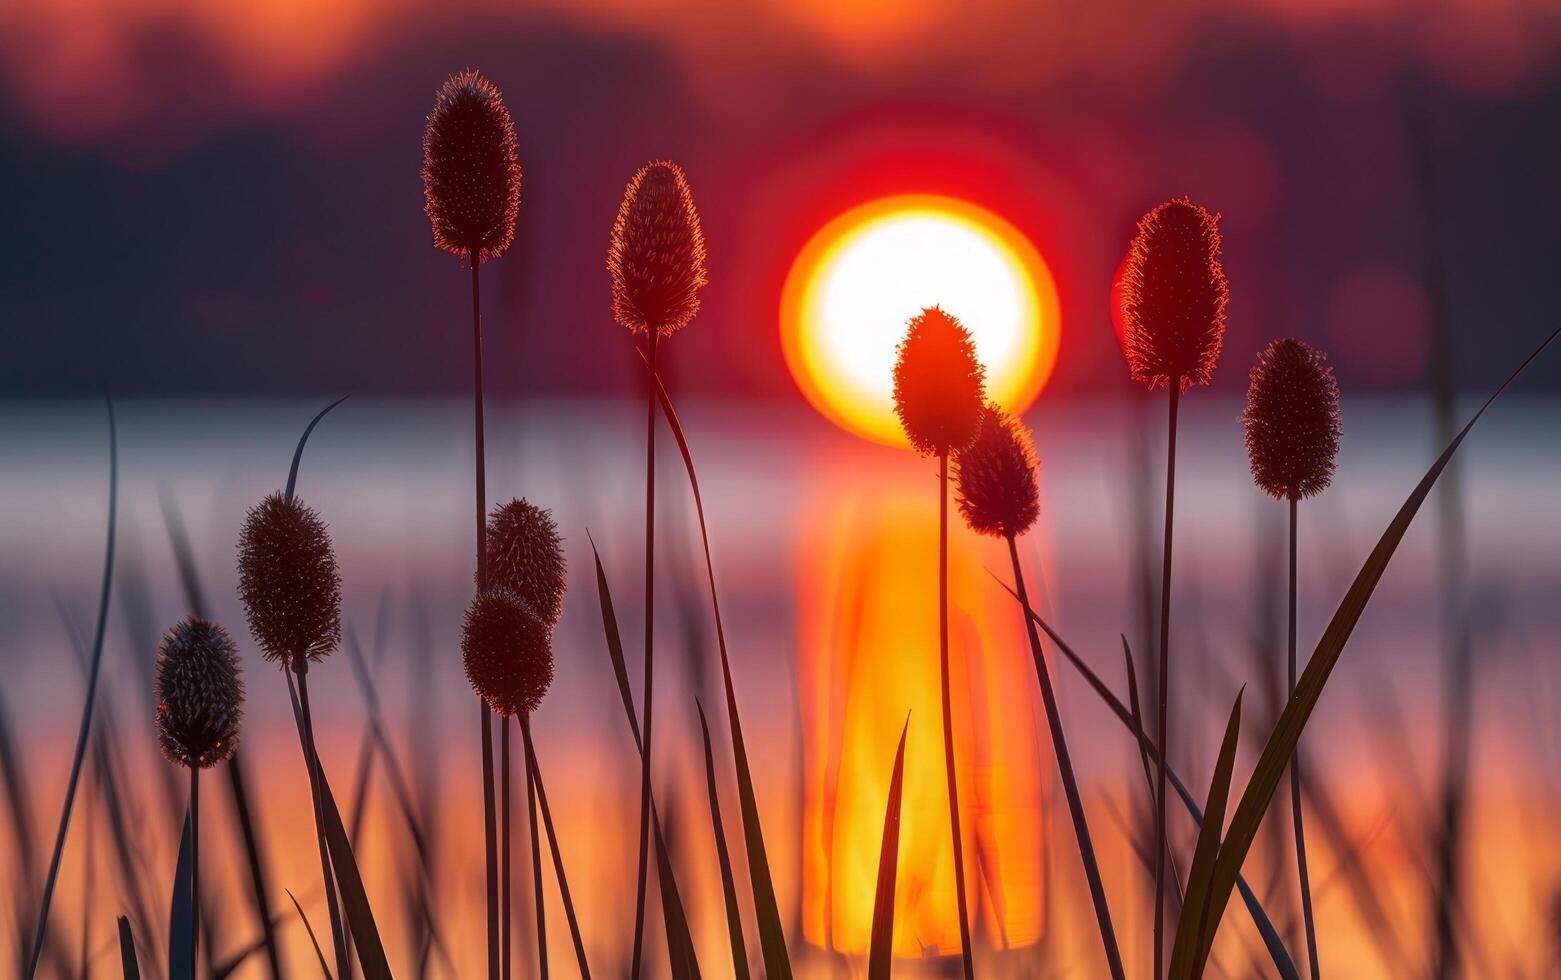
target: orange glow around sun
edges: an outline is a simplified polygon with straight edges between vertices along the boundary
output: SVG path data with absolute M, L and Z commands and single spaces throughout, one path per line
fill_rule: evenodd
M 887 445 L 906 445 L 893 408 L 891 375 L 897 347 L 910 317 L 926 306 L 937 305 L 959 318 L 969 330 L 986 371 L 988 396 L 1010 412 L 1023 412 L 1041 392 L 1055 365 L 1059 339 L 1059 312 L 1055 286 L 1044 260 L 1022 233 L 998 215 L 959 199 L 930 195 L 905 195 L 879 199 L 850 210 L 827 224 L 806 243 L 787 276 L 781 303 L 782 345 L 787 364 L 809 403 L 846 430 Z

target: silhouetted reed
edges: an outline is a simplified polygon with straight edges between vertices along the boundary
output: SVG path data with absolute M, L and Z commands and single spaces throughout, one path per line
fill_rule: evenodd
M 423 175 L 426 211 L 432 225 L 435 246 L 463 257 L 470 268 L 472 303 L 477 582 L 479 595 L 487 589 L 486 547 L 484 541 L 486 514 L 482 348 L 479 278 L 479 265 L 502 254 L 511 244 L 520 199 L 521 171 L 516 157 L 517 139 L 512 121 L 498 88 L 474 70 L 451 76 L 440 89 L 425 128 Z M 488 935 L 488 973 L 491 980 L 500 976 L 497 848 L 491 716 L 486 705 L 479 710 L 482 751 Z
M 613 317 L 633 334 L 646 336 L 645 356 L 652 379 L 656 376 L 659 341 L 686 326 L 699 309 L 698 290 L 707 283 L 705 242 L 699 217 L 685 173 L 671 161 L 656 161 L 639 168 L 628 183 L 612 229 L 607 259 Z M 637 980 L 641 972 L 650 819 L 653 700 L 654 548 L 656 397 L 654 379 L 647 385 L 644 708 L 639 852 L 637 877 L 636 922 L 630 975 Z
M 955 455 L 955 476 L 959 508 L 971 530 L 1007 541 L 1017 592 L 1025 613 L 1024 620 L 1057 763 L 1111 976 L 1123 980 L 1124 970 L 1112 921 L 1049 670 L 1030 612 L 1030 603 L 1016 542 L 1035 522 L 1039 513 L 1039 495 L 1036 474 L 1038 462 L 1030 434 L 1020 421 L 994 405 L 986 407 L 974 441 Z
M 330 861 L 322 799 L 320 766 L 316 750 L 307 680 L 309 666 L 334 651 L 340 641 L 341 579 L 328 529 L 315 511 L 288 494 L 273 493 L 251 508 L 239 533 L 239 596 L 245 608 L 249 629 L 266 660 L 279 665 L 296 678 L 321 865 L 339 974 L 346 975 L 347 949 Z
M 159 646 L 154 670 L 155 723 L 160 750 L 170 763 L 189 770 L 190 869 L 191 911 L 196 918 L 190 933 L 191 965 L 196 962 L 200 909 L 199 842 L 199 772 L 230 758 L 238 743 L 244 696 L 236 644 L 221 625 L 190 616 L 166 631 Z
M 952 728 L 949 651 L 948 576 L 948 492 L 950 455 L 966 448 L 977 435 L 984 410 L 984 372 L 967 329 L 955 318 L 934 305 L 913 316 L 898 348 L 893 373 L 893 389 L 896 412 L 912 448 L 923 456 L 936 456 L 939 462 L 939 638 L 942 730 L 952 841 L 963 972 L 967 980 L 974 977 Z
M 1124 328 L 1123 347 L 1133 378 L 1151 388 L 1168 387 L 1169 409 L 1166 496 L 1159 632 L 1158 724 L 1159 772 L 1156 788 L 1154 974 L 1158 979 L 1163 969 L 1166 838 L 1166 774 L 1170 696 L 1169 645 L 1177 419 L 1180 394 L 1191 386 L 1209 383 L 1224 337 L 1227 283 L 1220 261 L 1219 216 L 1183 198 L 1163 203 L 1141 218 L 1122 268 L 1116 303 Z
M 1287 695 L 1294 696 L 1297 679 L 1297 588 L 1298 502 L 1322 492 L 1332 480 L 1341 432 L 1338 385 L 1323 353 L 1295 339 L 1274 340 L 1260 355 L 1251 372 L 1247 406 L 1242 416 L 1251 470 L 1256 485 L 1271 497 L 1288 502 L 1289 531 L 1288 574 Z M 1292 817 L 1299 885 L 1312 980 L 1321 977 L 1305 842 L 1301 786 L 1301 757 L 1298 744 L 1290 763 Z

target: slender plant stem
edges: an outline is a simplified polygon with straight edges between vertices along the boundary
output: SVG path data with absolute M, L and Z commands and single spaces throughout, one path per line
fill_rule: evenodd
M 117 523 L 117 429 L 112 400 L 105 395 L 110 431 L 110 474 L 107 540 L 91 666 L 88 675 L 86 695 L 73 760 L 50 863 L 41 899 L 26 976 L 30 980 L 36 975 L 48 930 L 49 913 L 61 863 L 94 713 L 112 585 Z
M 472 301 L 474 366 L 474 424 L 477 586 L 479 594 L 487 590 L 485 459 L 481 317 L 480 313 L 479 256 L 475 249 L 469 252 Z M 491 711 L 479 697 L 484 793 L 484 812 L 488 970 L 490 980 L 499 978 L 498 858 L 496 837 L 493 741 Z
M 1010 534 L 1007 539 L 1018 594 L 1022 605 L 1031 649 L 1057 762 L 1076 836 L 1077 843 L 1088 882 L 1109 969 L 1114 980 L 1125 980 L 1125 973 L 1088 825 L 1065 737 L 1055 693 L 1036 627 L 1030 615 L 1031 609 L 1015 538 Z
M 526 787 L 527 809 L 533 878 L 537 941 L 541 980 L 549 978 L 549 961 L 547 948 L 545 898 L 541 853 L 538 828 L 537 797 L 534 769 L 528 761 L 526 768 Z M 529 717 L 519 722 L 525 732 L 529 728 Z M 506 724 L 506 742 L 508 734 Z
M 1159 758 L 1156 799 L 1155 868 L 1154 974 L 1156 980 L 1163 975 L 1164 955 L 1164 914 L 1165 866 L 1168 843 L 1166 833 L 1166 810 L 1168 743 L 1170 695 L 1169 647 L 1170 625 L 1170 597 L 1173 545 L 1175 470 L 1177 427 L 1181 377 L 1177 375 L 1169 379 L 1169 412 L 1166 493 L 1159 642 L 1159 667 L 1158 690 L 1159 703 L 1157 743 Z
M 953 851 L 957 905 L 961 939 L 961 955 L 964 978 L 973 979 L 973 955 L 967 903 L 952 722 L 949 641 L 948 590 L 948 456 L 947 452 L 940 454 L 939 509 L 939 629 L 942 729 Z
M 1307 944 L 1311 980 L 1320 980 L 1316 931 L 1305 843 L 1301 786 L 1301 757 L 1298 743 L 1292 757 L 1290 766 L 1292 813 L 1300 891 Z M 1288 600 L 1288 629 L 1287 662 L 1288 696 L 1294 697 L 1297 680 L 1297 578 L 1298 500 L 1292 496 L 1289 501 Z
M 257 917 L 259 919 L 272 980 L 281 980 L 282 970 L 263 867 L 258 836 L 254 825 L 248 800 L 247 784 L 241 762 L 241 755 L 236 752 L 228 761 L 227 769 L 235 808 L 238 815 L 248 872 L 254 895 Z
M 548 838 L 556 878 L 575 950 L 581 980 L 590 980 L 591 976 L 555 830 L 529 725 L 529 718 L 522 716 L 520 724 L 527 766 L 534 783 L 537 803 Z
M 500 728 L 500 819 L 501 823 L 500 848 L 500 871 L 501 875 L 500 906 L 502 973 L 504 980 L 510 980 L 512 973 L 512 936 L 513 928 L 511 898 L 511 796 L 510 731 L 509 718 L 500 714 L 498 721 Z
M 655 460 L 656 412 L 656 377 L 659 327 L 652 323 L 647 331 L 648 363 L 650 380 L 647 387 L 646 468 L 645 596 L 644 705 L 640 830 L 635 929 L 631 970 L 631 980 L 639 980 L 641 970 L 646 897 L 650 819 L 653 684 Z
M 310 785 L 326 901 L 329 909 L 333 943 L 339 977 L 350 976 L 345 934 L 343 930 L 336 889 L 327 847 L 324 822 L 323 795 L 319 761 L 312 723 L 312 715 L 307 685 L 308 663 L 306 657 L 295 658 L 294 672 L 297 679 L 300 709 L 304 725 L 304 737 L 307 747 L 306 765 L 309 770 Z
M 191 962 L 193 970 L 198 962 L 197 957 L 199 942 L 201 907 L 200 903 L 199 844 L 199 767 L 190 766 L 189 771 L 190 778 L 189 793 L 189 801 L 191 832 L 191 862 L 190 866 L 192 911 L 193 919 L 191 934 Z

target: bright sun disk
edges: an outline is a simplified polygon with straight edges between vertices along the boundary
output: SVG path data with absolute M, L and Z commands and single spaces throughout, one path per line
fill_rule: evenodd
M 925 307 L 937 305 L 963 321 L 987 372 L 987 396 L 1010 412 L 1021 412 L 1032 403 L 1048 379 L 1057 357 L 1059 320 L 1055 285 L 1041 256 L 1018 230 L 995 214 L 958 199 L 927 195 L 909 195 L 881 199 L 847 211 L 810 238 L 791 268 L 783 292 L 781 315 L 783 350 L 792 373 L 808 400 L 825 415 L 847 430 L 888 445 L 907 445 L 892 406 L 892 367 L 909 318 Z

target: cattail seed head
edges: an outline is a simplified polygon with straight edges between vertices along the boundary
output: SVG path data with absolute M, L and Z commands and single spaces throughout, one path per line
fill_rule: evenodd
M 1124 348 L 1133 378 L 1154 388 L 1180 377 L 1182 389 L 1208 383 L 1222 347 L 1228 289 L 1220 258 L 1221 237 L 1218 228 L 1219 217 L 1184 197 L 1160 205 L 1141 218 L 1125 262 L 1118 312 L 1124 322 Z
M 991 404 L 983 413 L 976 437 L 971 444 L 958 452 L 955 458 L 956 495 L 959 508 L 970 528 L 980 534 L 998 537 L 1018 537 L 1033 525 L 1039 514 L 1039 498 L 1036 471 L 1038 463 L 1031 436 L 1021 421 Z
M 536 709 L 551 683 L 554 671 L 550 628 L 513 590 L 499 587 L 477 595 L 468 607 L 462 629 L 462 649 L 466 673 L 474 689 L 493 711 L 503 716 L 528 713 Z
M 640 168 L 628 184 L 612 230 L 607 262 L 611 279 L 613 318 L 636 335 L 656 329 L 666 337 L 685 326 L 699 310 L 698 290 L 707 283 L 705 241 L 690 187 L 682 169 L 669 161 L 657 161 Z
M 244 698 L 237 647 L 223 626 L 191 616 L 169 629 L 162 638 L 157 653 L 154 676 L 155 720 L 159 745 L 165 757 L 173 764 L 194 769 L 208 768 L 231 757 L 237 746 Z
M 1247 407 L 1242 416 L 1253 479 L 1260 488 L 1277 499 L 1300 499 L 1318 494 L 1331 483 L 1342 431 L 1337 380 L 1323 353 L 1296 339 L 1283 339 L 1272 342 L 1260 355 L 1251 372 Z
M 922 455 L 941 455 L 963 449 L 975 437 L 984 409 L 984 368 L 978 360 L 970 334 L 958 319 L 935 306 L 924 309 L 909 320 L 907 332 L 899 345 L 893 373 L 895 409 L 911 446 Z
M 495 509 L 489 517 L 486 538 L 488 578 L 491 585 L 510 589 L 532 608 L 551 629 L 558 621 L 566 588 L 566 565 L 556 524 L 549 512 L 520 498 Z
M 317 661 L 335 649 L 340 639 L 341 581 L 327 526 L 311 508 L 274 492 L 248 512 L 239 540 L 240 597 L 245 607 L 250 631 L 267 660 L 288 667 L 301 665 L 305 658 Z
M 451 76 L 441 87 L 425 127 L 423 177 L 425 192 L 425 211 L 431 221 L 436 247 L 464 256 L 475 252 L 480 263 L 501 255 L 511 244 L 520 196 L 521 171 L 516 158 L 517 139 L 512 121 L 498 88 L 474 70 Z

